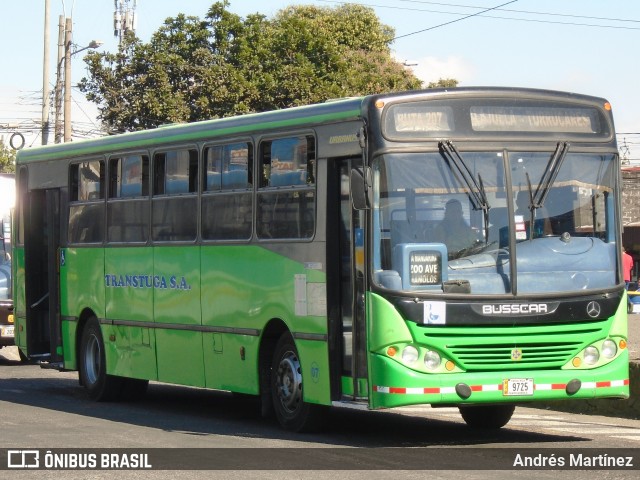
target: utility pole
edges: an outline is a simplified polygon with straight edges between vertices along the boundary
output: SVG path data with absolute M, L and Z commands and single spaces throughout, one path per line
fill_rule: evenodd
M 59 22 L 57 63 L 55 91 L 55 143 L 61 143 L 63 137 L 62 116 L 62 104 L 63 84 L 62 73 L 63 75 L 62 65 L 64 58 L 64 18 L 61 14 L 59 17 Z
M 64 43 L 65 55 L 65 73 L 64 75 L 65 79 L 64 102 L 64 142 L 68 142 L 71 141 L 71 58 L 72 36 L 72 18 L 66 18 L 65 29 L 65 39 Z
M 43 83 L 42 106 L 42 130 L 41 134 L 42 138 L 42 145 L 47 145 L 50 125 L 49 112 L 49 23 L 50 17 L 49 0 L 45 0 L 44 38 L 43 65 Z

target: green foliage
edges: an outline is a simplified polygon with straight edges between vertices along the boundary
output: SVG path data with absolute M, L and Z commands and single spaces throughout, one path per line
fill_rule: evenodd
M 5 145 L 2 139 L 0 139 L 0 173 L 15 173 L 15 160 L 16 154 L 15 150 Z
M 449 78 L 447 79 L 440 78 L 437 82 L 430 82 L 429 81 L 428 88 L 454 88 L 458 86 L 458 80 Z
M 204 19 L 182 15 L 167 19 L 146 44 L 131 34 L 124 40 L 117 53 L 91 53 L 85 57 L 89 74 L 79 84 L 89 100 L 98 104 L 101 119 L 110 131 L 128 131 L 154 127 L 165 123 L 186 122 L 282 108 L 320 102 L 333 98 L 421 88 L 422 82 L 391 57 L 390 45 L 394 35 L 393 29 L 381 23 L 371 8 L 347 3 L 332 9 L 309 6 L 291 6 L 280 11 L 271 20 L 257 13 L 243 18 L 228 11 L 229 1 L 212 4 Z

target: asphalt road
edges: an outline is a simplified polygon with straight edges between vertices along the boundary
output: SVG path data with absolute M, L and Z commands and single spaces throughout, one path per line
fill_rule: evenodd
M 335 410 L 329 415 L 323 431 L 311 434 L 295 434 L 283 431 L 272 420 L 260 418 L 257 403 L 222 392 L 152 383 L 146 398 L 137 403 L 96 403 L 89 400 L 79 385 L 76 373 L 45 370 L 7 358 L 8 349 L 0 350 L 0 457 L 10 449 L 60 452 L 66 448 L 103 454 L 118 449 L 141 453 L 150 450 L 156 468 L 167 463 L 177 470 L 98 471 L 30 472 L 0 470 L 0 478 L 71 478 L 75 479 L 112 478 L 178 478 L 263 478 L 382 479 L 402 472 L 402 479 L 434 478 L 457 480 L 496 477 L 487 468 L 502 468 L 519 454 L 535 454 L 543 449 L 544 455 L 564 456 L 587 449 L 597 455 L 609 454 L 613 448 L 631 455 L 640 468 L 640 420 L 583 415 L 520 407 L 507 427 L 497 431 L 475 431 L 466 427 L 455 408 L 406 407 L 382 412 Z M 534 470 L 515 468 L 507 473 L 510 478 L 556 479 L 563 475 L 588 479 L 638 478 L 638 470 Z M 499 478 L 507 474 L 503 471 L 497 474 Z

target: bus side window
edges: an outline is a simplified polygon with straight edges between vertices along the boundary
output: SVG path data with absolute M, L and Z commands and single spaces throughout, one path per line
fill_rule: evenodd
M 252 186 L 253 144 L 249 142 L 239 142 L 234 144 L 207 146 L 204 150 L 204 164 L 202 210 L 202 236 L 204 240 L 249 240 L 252 232 L 253 193 Z
M 154 159 L 154 172 L 152 214 L 152 237 L 154 241 L 194 241 L 197 234 L 197 189 L 198 167 L 198 153 L 196 149 L 183 148 L 155 154 Z
M 102 160 L 94 160 L 70 165 L 69 211 L 68 238 L 69 243 L 102 243 L 104 236 L 104 220 L 105 166 Z
M 279 239 L 312 238 L 315 228 L 315 137 L 308 135 L 261 142 L 259 167 L 260 171 L 260 182 L 258 194 L 257 229 L 258 237 Z
M 140 154 L 132 154 L 127 156 L 112 158 L 109 163 L 109 188 L 107 206 L 107 231 L 108 241 L 120 243 L 126 242 L 143 243 L 147 241 L 149 233 L 149 156 Z

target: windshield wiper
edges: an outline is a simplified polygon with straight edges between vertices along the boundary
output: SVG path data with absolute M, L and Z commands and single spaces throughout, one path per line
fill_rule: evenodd
M 532 202 L 531 207 L 535 209 L 541 208 L 543 206 L 551 187 L 555 181 L 564 160 L 569 150 L 570 144 L 567 142 L 559 142 L 555 151 L 550 159 L 544 174 L 540 181 L 535 193 L 531 198 Z
M 554 152 L 550 158 L 544 173 L 534 194 L 529 172 L 526 172 L 526 177 L 529 196 L 529 208 L 530 213 L 529 226 L 529 233 L 528 238 L 533 239 L 535 211 L 543 206 L 550 190 L 559 172 L 563 162 L 569 150 L 570 144 L 567 142 L 559 142 Z
M 483 210 L 484 225 L 488 225 L 489 219 L 489 211 L 490 207 L 482 179 L 479 173 L 477 180 L 451 140 L 444 140 L 439 143 L 440 153 L 450 166 L 454 165 L 465 183 L 469 191 L 468 196 L 473 205 L 474 210 Z M 489 233 L 488 228 L 485 228 L 485 242 L 487 242 Z
M 483 210 L 486 216 L 490 208 L 486 194 L 480 173 L 477 180 L 460 154 L 453 143 L 449 140 L 439 142 L 440 153 L 449 163 L 454 165 L 467 186 L 469 190 L 469 197 L 475 210 Z

